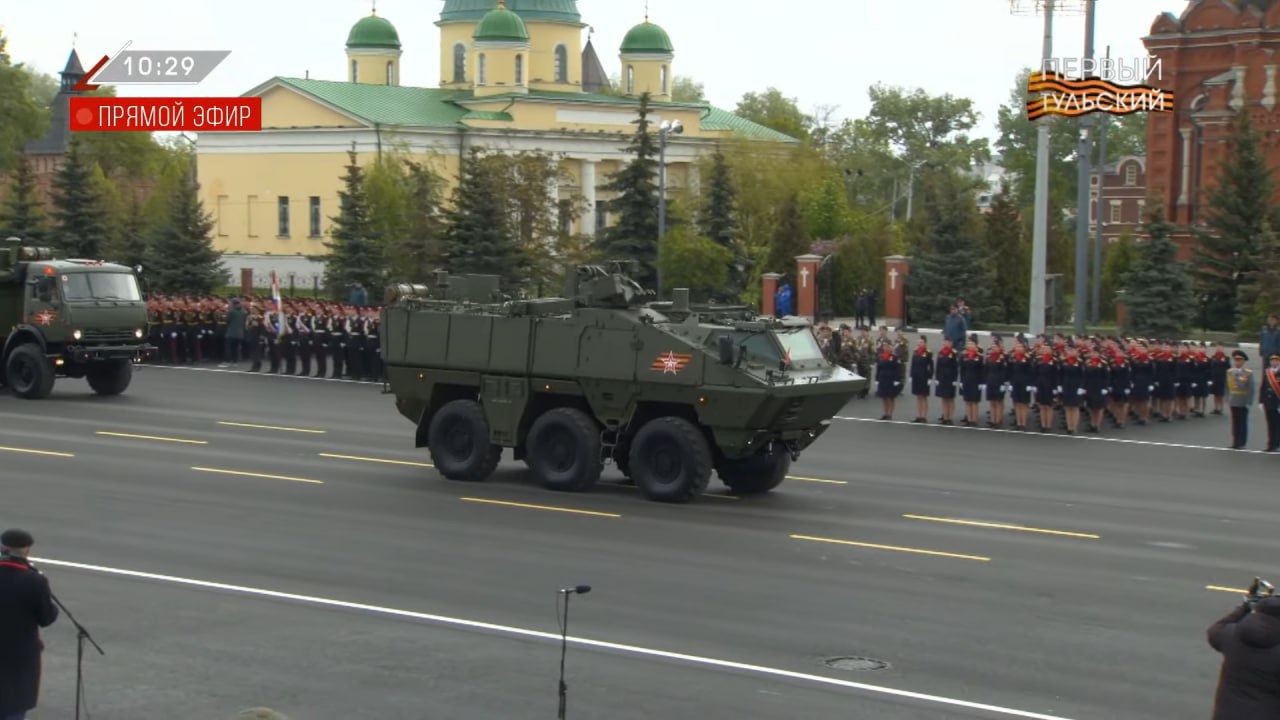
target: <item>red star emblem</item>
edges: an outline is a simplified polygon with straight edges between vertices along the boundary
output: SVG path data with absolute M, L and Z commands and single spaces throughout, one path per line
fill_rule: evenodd
M 52 324 L 57 319 L 57 314 L 48 310 L 43 310 L 34 316 L 35 321 L 41 325 L 48 326 Z
M 651 370 L 655 371 L 659 371 L 664 374 L 677 374 L 683 370 L 693 358 L 688 354 L 677 354 L 670 350 L 667 354 L 659 354 L 651 364 Z
M 662 359 L 664 374 L 673 374 L 677 373 L 680 367 L 680 361 L 675 357 L 673 352 L 669 352 L 666 357 Z

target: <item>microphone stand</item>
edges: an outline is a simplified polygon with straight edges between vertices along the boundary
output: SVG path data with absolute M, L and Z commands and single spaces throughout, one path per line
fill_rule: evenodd
M 565 720 L 567 701 L 567 686 L 564 679 L 567 648 L 567 633 L 569 600 L 571 593 L 562 593 L 564 597 L 564 606 L 561 626 L 562 632 L 562 639 L 560 665 L 558 720 Z
M 86 640 L 102 655 L 106 655 L 104 651 L 92 637 L 86 628 L 80 624 L 62 602 L 51 591 L 50 595 L 53 601 L 75 628 L 77 633 L 76 676 L 75 707 L 75 719 L 79 720 L 81 716 L 82 693 L 83 687 L 83 660 Z

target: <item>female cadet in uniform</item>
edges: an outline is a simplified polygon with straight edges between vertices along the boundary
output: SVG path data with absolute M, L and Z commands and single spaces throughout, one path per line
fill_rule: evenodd
M 928 400 L 934 380 L 934 361 L 933 354 L 929 351 L 926 337 L 921 335 L 916 349 L 911 357 L 909 373 L 911 384 L 911 393 L 915 396 L 917 404 L 917 415 L 913 423 L 927 423 Z
M 901 394 L 902 388 L 901 376 L 902 372 L 902 367 L 898 359 L 894 354 L 892 346 L 887 344 L 881 347 L 877 359 L 875 376 L 877 388 L 877 396 L 881 398 L 883 411 L 882 420 L 890 420 L 893 416 L 896 398 Z
M 1194 381 L 1194 375 L 1193 358 L 1189 344 L 1174 345 L 1178 353 L 1175 364 L 1175 380 L 1176 416 L 1181 420 L 1186 420 L 1189 415 L 1189 407 Z
M 1109 380 L 1109 371 L 1106 363 L 1096 349 L 1091 349 L 1083 370 L 1083 385 L 1086 392 L 1084 398 L 1089 414 L 1089 432 L 1098 434 L 1102 422 L 1110 391 Z
M 1080 408 L 1086 392 L 1083 382 L 1083 369 L 1075 344 L 1068 344 L 1065 350 L 1065 356 L 1059 368 L 1059 382 L 1058 387 L 1062 401 L 1066 425 L 1066 433 L 1073 436 L 1078 428 L 1080 413 Z
M 975 340 L 971 336 L 959 361 L 960 391 L 966 406 L 966 416 L 962 424 L 972 427 L 976 425 L 979 411 L 979 404 L 982 398 L 983 358 Z
M 989 349 L 984 365 L 984 379 L 986 399 L 989 403 L 989 428 L 1002 428 L 1004 415 L 1004 401 L 1008 386 L 1009 365 L 1000 345 L 994 342 Z
M 1131 346 L 1129 358 L 1132 390 L 1130 398 L 1139 425 L 1146 425 L 1151 415 L 1151 401 L 1155 385 L 1154 368 L 1146 343 L 1135 341 Z
M 1176 396 L 1176 362 L 1172 349 L 1168 345 L 1160 343 L 1152 354 L 1152 362 L 1154 374 L 1154 388 L 1152 394 L 1153 401 L 1157 406 L 1155 411 L 1161 422 L 1169 422 L 1173 414 L 1174 404 Z
M 1205 417 L 1210 378 L 1209 362 L 1205 344 L 1201 343 L 1193 354 L 1193 362 L 1192 411 L 1195 416 L 1201 418 Z
M 1214 400 L 1214 409 L 1211 414 L 1218 415 L 1223 414 L 1227 372 L 1230 366 L 1230 361 L 1221 346 L 1215 346 L 1215 352 L 1209 357 L 1209 391 Z
M 1014 408 L 1016 428 L 1023 431 L 1028 430 L 1030 401 L 1035 389 L 1034 385 L 1035 379 L 1030 355 L 1024 341 L 1020 339 L 1016 342 L 1009 365 L 1009 371 L 1011 387 L 1010 393 Z
M 958 359 L 956 350 L 953 346 L 951 339 L 943 337 L 943 346 L 938 354 L 935 364 L 936 395 L 941 401 L 941 413 L 939 421 L 942 425 L 953 425 L 953 418 L 955 406 L 956 384 L 958 377 Z
M 1053 423 L 1055 394 L 1058 389 L 1058 364 L 1053 353 L 1051 346 L 1046 344 L 1040 347 L 1034 370 L 1035 384 L 1035 399 L 1039 412 L 1039 426 L 1042 433 L 1048 432 Z
M 1132 376 L 1130 364 L 1122 346 L 1117 342 L 1109 348 L 1111 355 L 1110 371 L 1109 376 L 1110 391 L 1109 396 L 1113 421 L 1116 428 L 1123 429 L 1127 423 L 1130 407 L 1130 397 L 1132 393 Z

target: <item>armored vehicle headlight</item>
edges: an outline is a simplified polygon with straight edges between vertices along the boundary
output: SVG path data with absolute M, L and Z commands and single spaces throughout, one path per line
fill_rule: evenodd
M 74 330 L 72 334 L 73 339 L 77 341 L 82 338 L 82 332 L 79 330 Z
M 136 338 L 140 339 L 142 338 L 144 333 L 142 329 L 135 329 L 134 333 L 135 337 Z

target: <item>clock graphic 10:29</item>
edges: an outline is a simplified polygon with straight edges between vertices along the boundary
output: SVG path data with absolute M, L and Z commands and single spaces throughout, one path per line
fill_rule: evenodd
M 172 84 L 192 84 L 200 82 L 229 55 L 231 51 L 209 50 L 187 51 L 159 51 L 125 50 L 115 56 L 98 72 L 93 74 L 92 82 L 111 84 L 134 84 L 149 83 Z

